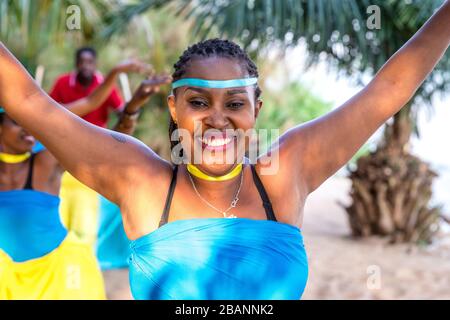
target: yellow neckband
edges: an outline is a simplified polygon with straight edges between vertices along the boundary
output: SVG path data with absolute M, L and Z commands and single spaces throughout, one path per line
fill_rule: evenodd
M 4 153 L 0 152 L 0 162 L 2 162 L 10 164 L 15 164 L 23 162 L 30 158 L 31 154 L 30 152 L 29 152 L 22 154 L 17 155 Z
M 187 164 L 187 170 L 194 176 L 201 179 L 209 181 L 222 181 L 229 180 L 235 177 L 241 173 L 242 169 L 242 163 L 239 163 L 235 168 L 228 173 L 222 176 L 215 177 L 207 175 L 195 166 L 191 164 Z

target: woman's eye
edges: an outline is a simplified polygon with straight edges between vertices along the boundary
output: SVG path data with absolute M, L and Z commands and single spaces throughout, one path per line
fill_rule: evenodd
M 193 100 L 188 102 L 193 106 L 197 108 L 205 107 L 208 105 L 203 101 L 197 100 Z
M 237 102 L 231 102 L 233 103 L 229 103 L 227 106 L 232 109 L 237 109 L 241 108 L 244 104 L 245 103 Z

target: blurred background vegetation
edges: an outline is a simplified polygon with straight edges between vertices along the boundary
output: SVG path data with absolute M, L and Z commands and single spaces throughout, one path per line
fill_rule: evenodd
M 340 73 L 360 84 L 366 83 L 390 56 L 404 44 L 419 28 L 440 4 L 442 0 L 341 0 L 146 0 L 140 1 L 128 0 L 58 0 L 0 0 L 0 37 L 34 75 L 37 65 L 43 65 L 46 71 L 43 86 L 47 91 L 58 74 L 72 70 L 74 49 L 82 45 L 90 45 L 99 50 L 99 67 L 104 73 L 122 59 L 135 56 L 153 64 L 157 71 L 170 71 L 177 58 L 189 44 L 204 38 L 217 36 L 232 39 L 243 45 L 260 67 L 264 106 L 257 123 L 258 128 L 280 129 L 280 133 L 295 125 L 315 118 L 331 110 L 332 105 L 314 95 L 300 79 L 290 79 L 283 55 L 286 48 L 297 46 L 300 40 L 305 43 L 308 54 L 306 68 L 322 60 Z M 352 191 L 353 205 L 348 209 L 353 235 L 364 236 L 374 234 L 389 235 L 396 241 L 427 241 L 431 236 L 432 226 L 439 217 L 439 211 L 428 207 L 432 180 L 435 174 L 417 158 L 409 154 L 409 142 L 412 133 L 419 134 L 416 115 L 419 108 L 430 106 L 434 94 L 447 92 L 450 81 L 450 59 L 447 55 L 406 107 L 394 117 L 384 131 L 384 137 L 377 149 L 369 154 L 367 146 L 361 149 L 356 156 L 361 160 L 351 176 L 354 187 Z M 168 87 L 151 100 L 142 117 L 136 135 L 166 159 L 169 153 L 167 130 L 168 116 L 165 100 L 169 91 Z M 74 4 L 80 7 L 82 15 L 81 30 L 70 31 L 66 29 L 67 8 Z M 377 30 L 366 29 L 367 7 L 376 4 L 382 13 L 381 28 Z M 401 194 L 413 194 L 418 184 L 423 197 L 417 204 L 410 204 L 415 199 L 403 198 Z M 394 207 L 402 212 L 400 222 L 389 219 Z M 281 86 L 271 87 L 269 83 L 271 78 L 281 79 Z M 132 88 L 136 88 L 139 78 L 131 77 Z M 282 52 L 274 57 L 269 54 L 274 51 Z M 389 183 L 388 193 L 383 187 Z M 362 216 L 361 220 L 356 220 L 355 216 Z
M 90 45 L 97 49 L 99 54 L 99 68 L 104 74 L 118 62 L 129 57 L 138 57 L 152 64 L 158 72 L 172 72 L 172 66 L 188 45 L 203 38 L 193 20 L 177 14 L 172 6 L 163 6 L 156 2 L 151 4 L 152 10 L 143 10 L 136 1 L 108 1 L 102 0 L 92 1 L 12 0 L 0 0 L 0 35 L 2 40 L 24 64 L 30 73 L 34 75 L 39 64 L 45 67 L 45 74 L 42 85 L 48 92 L 56 78 L 62 73 L 71 71 L 74 66 L 74 52 L 79 46 Z M 332 105 L 311 94 L 300 82 L 290 81 L 275 90 L 261 83 L 263 90 L 264 110 L 257 122 L 257 128 L 279 128 L 281 133 L 296 124 L 310 120 L 330 110 Z M 153 97 L 144 111 L 135 135 L 164 157 L 169 158 L 168 125 L 168 113 L 165 101 L 170 89 L 167 85 L 161 93 Z M 261 79 L 268 79 L 281 69 L 286 70 L 283 59 L 270 59 L 264 54 L 252 54 L 260 69 Z M 74 4 L 78 5 L 82 13 L 82 26 L 80 30 L 67 30 L 65 22 L 69 15 L 65 12 L 69 6 Z M 136 88 L 140 80 L 139 76 L 130 76 L 131 88 Z M 131 9 L 132 18 L 125 18 L 119 14 Z M 218 32 L 211 31 L 210 37 L 219 36 Z M 110 124 L 116 121 L 115 117 L 111 117 Z M 137 12 L 135 5 L 142 9 Z

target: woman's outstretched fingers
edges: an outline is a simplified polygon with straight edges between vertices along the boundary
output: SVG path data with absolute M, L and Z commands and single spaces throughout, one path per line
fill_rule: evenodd
M 160 86 L 171 83 L 171 77 L 167 75 L 157 75 L 155 76 L 149 77 L 141 82 L 140 86 L 138 88 L 135 92 L 132 99 L 134 103 L 140 106 L 146 103 L 151 95 L 160 91 Z
M 153 73 L 153 66 L 142 61 L 138 59 L 126 59 L 119 63 L 115 68 L 116 71 L 119 72 L 127 73 L 131 72 L 143 74 L 148 75 Z

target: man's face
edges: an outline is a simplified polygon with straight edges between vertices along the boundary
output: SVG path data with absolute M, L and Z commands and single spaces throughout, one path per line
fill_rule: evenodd
M 96 70 L 96 59 L 94 55 L 90 52 L 89 51 L 85 51 L 83 52 L 82 52 L 77 63 L 77 71 L 83 78 L 88 79 L 92 78 L 93 77 Z

